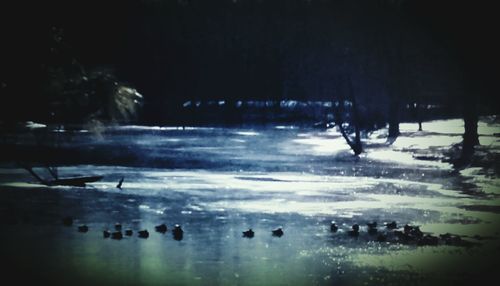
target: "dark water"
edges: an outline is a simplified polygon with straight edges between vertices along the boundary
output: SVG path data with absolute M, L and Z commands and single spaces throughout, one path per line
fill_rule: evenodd
M 456 173 L 446 163 L 412 160 L 411 151 L 419 147 L 406 148 L 398 145 L 369 149 L 359 158 L 352 157 L 343 140 L 336 132 L 287 127 L 245 128 L 189 128 L 185 129 L 128 127 L 108 131 L 99 135 L 89 133 L 63 133 L 58 145 L 69 158 L 56 158 L 66 165 L 58 168 L 60 176 L 87 175 L 103 175 L 103 180 L 82 188 L 40 186 L 23 170 L 7 164 L 0 171 L 0 207 L 2 219 L 1 255 L 8 262 L 2 271 L 20 280 L 36 279 L 61 284 L 248 285 L 404 285 L 453 284 L 473 281 L 495 269 L 494 258 L 499 249 L 498 179 L 482 175 L 481 171 L 473 168 Z M 380 224 L 394 220 L 401 224 L 419 225 L 423 232 L 435 235 L 446 233 L 456 234 L 473 243 L 470 247 L 452 245 L 428 246 L 377 241 L 366 232 L 366 222 L 376 221 Z M 428 141 L 438 152 L 461 137 L 458 133 L 450 133 L 457 123 L 450 120 L 443 135 L 419 134 L 415 141 L 427 150 Z M 118 240 L 103 238 L 102 231 L 113 227 L 116 221 L 133 230 L 135 235 Z M 177 223 L 185 230 L 182 240 L 175 240 L 170 229 Z M 361 224 L 361 234 L 356 239 L 346 234 L 353 223 Z M 31 140 L 28 135 L 3 139 L 20 145 Z M 61 217 L 73 216 L 76 222 L 70 227 L 62 226 Z M 165 235 L 154 231 L 154 226 L 165 222 L 169 228 Z M 243 238 L 241 232 L 250 227 L 256 232 L 253 238 Z M 483 139 L 498 142 L 490 129 L 485 129 Z M 149 229 L 149 239 L 138 238 L 136 230 Z M 280 237 L 271 236 L 271 230 L 281 226 L 285 233 Z M 90 227 L 87 233 L 77 233 L 76 226 L 84 223 Z M 339 231 L 333 234 L 329 228 L 332 220 L 339 224 Z M 364 142 L 378 145 L 376 133 Z M 114 187 L 123 176 L 124 182 L 121 190 Z M 399 144 L 413 137 L 402 135 Z M 380 226 L 380 232 L 390 232 Z

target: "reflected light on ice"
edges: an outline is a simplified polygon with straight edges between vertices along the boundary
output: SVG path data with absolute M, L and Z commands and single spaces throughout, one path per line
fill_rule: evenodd
M 237 135 L 248 136 L 258 136 L 259 134 L 259 133 L 251 131 L 239 131 L 234 133 Z
M 423 130 L 426 132 L 430 132 L 446 134 L 455 134 L 459 135 L 463 134 L 464 130 L 464 125 L 462 119 L 454 119 L 450 120 L 438 120 L 426 122 L 423 122 Z M 400 123 L 399 127 L 401 132 L 415 132 L 417 129 L 417 123 Z
M 452 167 L 449 163 L 437 161 L 430 161 L 418 160 L 413 157 L 411 153 L 387 149 L 385 150 L 378 150 L 375 152 L 370 152 L 366 154 L 366 158 L 379 161 L 389 162 L 393 162 L 401 164 L 409 165 L 413 165 L 425 167 L 431 167 L 443 169 L 452 169 Z
M 406 149 L 404 148 L 427 149 L 433 146 L 450 146 L 459 143 L 463 140 L 461 136 L 446 136 L 434 135 L 436 136 L 414 137 L 409 137 L 399 136 L 396 140 L 392 145 L 393 148 Z
M 294 143 L 303 144 L 311 146 L 311 153 L 319 155 L 332 155 L 342 151 L 345 151 L 351 149 L 344 139 L 340 137 L 334 138 L 322 137 L 312 136 L 308 138 L 302 138 L 293 140 Z M 308 151 L 306 148 L 304 151 Z
M 270 213 L 295 213 L 305 215 L 336 215 L 344 217 L 353 217 L 354 213 L 390 207 L 396 209 L 407 208 L 436 211 L 450 214 L 468 211 L 458 208 L 465 204 L 473 204 L 474 200 L 465 195 L 443 188 L 440 184 L 436 184 L 385 178 L 334 176 L 325 176 L 302 173 L 247 173 L 243 175 L 237 172 L 178 171 L 146 172 L 142 174 L 143 179 L 125 184 L 123 190 L 115 190 L 114 186 L 115 182 L 99 182 L 92 185 L 101 190 L 109 189 L 129 194 L 156 195 L 170 197 L 174 195 L 188 196 L 197 200 L 196 208 L 187 207 L 188 210 L 201 211 L 232 210 L 247 212 Z M 379 194 L 374 190 L 381 188 L 381 184 L 391 184 L 407 190 L 410 195 L 392 194 Z M 415 193 L 420 192 L 423 187 L 433 196 L 417 197 L 411 194 L 413 189 Z M 496 200 L 490 203 L 495 204 Z

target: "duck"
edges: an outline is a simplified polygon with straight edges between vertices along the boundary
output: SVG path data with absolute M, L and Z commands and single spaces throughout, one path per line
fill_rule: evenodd
M 439 241 L 438 237 L 433 236 L 429 234 L 428 234 L 424 236 L 417 241 L 417 244 L 423 246 L 423 245 L 432 246 L 437 246 L 439 242 Z
M 78 226 L 78 231 L 81 232 L 86 233 L 88 230 L 88 226 L 86 225 L 82 225 Z
M 243 231 L 243 237 L 247 237 L 250 238 L 254 237 L 254 232 L 251 228 L 246 231 Z
M 133 231 L 130 229 L 126 229 L 125 231 L 125 235 L 130 236 L 132 236 L 133 235 Z
M 368 228 L 368 232 L 370 235 L 374 235 L 378 233 L 378 231 L 376 227 L 377 227 L 377 222 L 373 222 L 371 223 L 367 223 Z
M 450 245 L 456 244 L 460 244 L 461 243 L 461 239 L 460 236 L 449 234 L 451 233 L 447 233 L 445 234 L 441 234 L 439 235 L 442 240 L 444 240 L 445 244 Z
M 397 225 L 396 221 L 391 221 L 393 222 L 387 223 L 385 225 L 388 230 L 389 229 L 397 229 Z
M 273 230 L 272 231 L 272 235 L 274 236 L 281 237 L 284 233 L 281 227 L 278 228 Z
M 359 226 L 358 224 L 354 224 L 351 231 L 348 231 L 348 235 L 351 236 L 355 237 L 359 236 Z
M 387 239 L 387 235 L 383 234 L 379 234 L 376 239 L 376 241 L 381 242 L 385 242 Z
M 122 229 L 122 225 L 119 223 L 115 223 L 115 230 L 120 231 Z
M 67 226 L 71 226 L 73 223 L 73 218 L 69 216 L 68 217 L 64 217 L 62 220 L 63 225 Z
M 142 230 L 138 231 L 138 237 L 143 238 L 148 238 L 149 236 L 149 232 L 146 230 Z
M 396 231 L 393 232 L 396 237 L 398 242 L 404 243 L 408 243 L 411 239 L 411 237 L 406 233 L 405 232 L 396 230 Z
M 111 238 L 114 239 L 115 239 L 119 240 L 123 238 L 123 235 L 121 231 L 115 231 L 117 232 L 113 232 L 111 235 Z
M 108 230 L 104 230 L 103 233 L 103 237 L 105 238 L 109 238 L 111 236 L 111 232 Z
M 404 232 L 405 234 L 413 237 L 414 238 L 422 238 L 423 234 L 419 227 L 420 226 L 413 226 L 406 224 L 404 227 Z
M 173 235 L 175 240 L 182 240 L 183 236 L 183 230 L 179 224 L 175 224 L 173 231 L 172 229 L 172 233 Z
M 423 237 L 423 233 L 417 225 L 416 227 L 415 227 L 410 231 L 410 235 L 412 235 L 412 236 L 417 238 L 421 238 Z
M 398 238 L 403 238 L 401 237 L 405 236 L 405 233 L 401 231 L 397 230 L 392 233 Z
M 162 225 L 155 226 L 155 229 L 157 232 L 164 233 L 166 232 L 168 228 L 167 227 L 165 224 L 160 224 Z
M 355 232 L 359 232 L 359 225 L 358 224 L 354 224 L 353 226 L 352 224 L 352 230 L 357 231 Z
M 336 232 L 338 231 L 338 227 L 334 221 L 332 221 L 330 227 L 331 232 Z
M 376 235 L 378 232 L 377 228 L 368 228 L 368 234 L 372 235 Z
M 122 188 L 122 184 L 124 180 L 124 177 L 122 177 L 119 181 L 119 182 L 116 187 L 117 188 L 121 190 Z

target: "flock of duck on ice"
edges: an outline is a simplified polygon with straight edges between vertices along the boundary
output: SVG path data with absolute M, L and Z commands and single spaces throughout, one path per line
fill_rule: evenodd
M 389 223 L 384 223 L 385 232 L 377 228 L 377 222 L 371 222 L 366 224 L 366 232 L 371 241 L 407 244 L 412 244 L 420 246 L 435 246 L 442 244 L 460 246 L 470 246 L 474 244 L 469 241 L 463 239 L 457 235 L 453 235 L 448 233 L 437 236 L 422 232 L 418 226 L 414 226 L 407 224 L 402 227 L 398 227 L 397 222 L 393 221 Z M 133 230 L 129 228 L 122 231 L 122 223 L 116 223 L 114 227 L 114 231 L 108 230 L 103 230 L 103 238 L 110 238 L 119 240 L 126 236 L 133 236 Z M 184 231 L 179 224 L 175 224 L 171 231 L 174 239 L 179 240 L 183 240 Z M 360 228 L 359 224 L 355 224 L 346 232 L 348 237 L 357 238 L 360 236 Z M 284 236 L 283 227 L 279 227 L 270 231 L 272 236 L 279 237 Z M 163 234 L 167 232 L 168 228 L 166 224 L 155 225 L 155 231 Z M 255 237 L 255 232 L 251 228 L 242 232 L 242 237 L 251 238 Z M 150 234 L 147 229 L 137 231 L 138 238 L 148 238 Z M 330 225 L 330 229 L 331 233 L 335 234 L 339 232 L 339 227 L 333 220 Z M 73 226 L 73 217 L 65 217 L 62 221 L 65 226 Z M 86 224 L 78 225 L 78 231 L 84 233 L 88 232 L 89 228 Z

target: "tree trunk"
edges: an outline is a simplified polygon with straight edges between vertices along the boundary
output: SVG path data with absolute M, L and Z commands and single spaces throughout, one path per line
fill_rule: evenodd
M 389 125 L 388 136 L 391 139 L 395 139 L 400 135 L 399 124 L 400 115 L 399 112 L 400 112 L 399 99 L 395 98 L 397 96 L 393 95 L 392 94 L 392 98 L 390 102 L 389 111 L 389 116 L 388 121 Z
M 418 131 L 422 131 L 422 119 L 420 107 L 420 103 L 418 102 L 417 101 L 414 105 L 415 112 L 415 116 L 418 123 Z
M 356 99 L 353 93 L 353 90 L 351 78 L 349 76 L 349 87 L 350 97 L 352 102 L 352 106 L 353 122 L 355 130 L 355 139 L 354 146 L 351 146 L 356 156 L 363 152 L 361 141 L 360 138 L 360 130 L 359 123 L 360 123 L 358 110 L 357 103 Z
M 472 92 L 468 92 L 463 95 L 463 109 L 464 131 L 462 145 L 462 151 L 460 156 L 454 163 L 454 168 L 461 168 L 469 164 L 472 160 L 474 152 L 474 147 L 479 144 L 478 134 L 477 129 L 478 120 L 478 116 L 476 108 L 476 102 L 474 96 L 471 96 Z
M 351 99 L 352 105 L 352 110 L 351 110 L 353 118 L 353 122 L 355 130 L 355 137 L 353 142 L 342 125 L 343 120 L 342 119 L 342 113 L 344 102 L 344 98 L 341 99 L 338 106 L 333 105 L 334 115 L 335 119 L 335 123 L 338 127 L 341 134 L 355 154 L 353 155 L 357 155 L 362 154 L 363 150 L 360 138 L 359 120 L 359 116 L 357 108 L 357 104 L 355 98 L 353 94 L 352 83 L 349 76 L 348 81 L 349 95 Z
M 342 124 L 336 124 L 339 128 L 339 130 L 346 141 L 347 143 L 353 151 L 354 153 L 354 155 L 358 155 L 362 153 L 362 146 L 358 135 L 353 143 L 351 139 L 350 139 L 347 133 L 343 127 Z
M 463 114 L 464 118 L 464 130 L 462 146 L 462 156 L 465 160 L 465 158 L 470 158 L 474 151 L 474 146 L 479 144 L 477 127 L 478 121 L 478 117 L 475 102 L 473 102 L 473 98 L 465 101 Z

